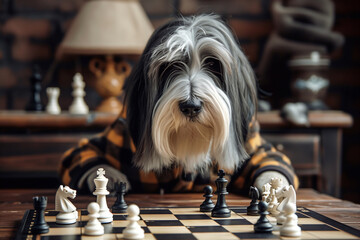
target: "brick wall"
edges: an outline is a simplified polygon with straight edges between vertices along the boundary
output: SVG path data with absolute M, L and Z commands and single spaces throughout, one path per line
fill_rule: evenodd
M 60 104 L 63 109 L 67 109 L 71 102 L 71 90 L 70 85 L 74 71 L 81 71 L 87 84 L 86 90 L 87 94 L 86 100 L 92 110 L 100 100 L 92 88 L 94 81 L 92 74 L 86 68 L 89 59 L 85 57 L 54 62 L 54 54 L 58 45 L 78 10 L 86 0 L 2 0 L 0 7 L 0 109 L 24 109 L 29 97 L 29 79 L 32 67 L 36 63 L 41 67 L 44 78 L 43 87 L 59 86 L 61 90 Z M 360 46 L 359 42 L 360 34 L 360 2 L 352 0 L 334 0 L 336 11 L 335 29 L 345 35 L 346 39 L 345 47 L 332 55 L 332 66 L 330 71 L 331 85 L 326 101 L 332 109 L 340 109 L 351 114 L 354 118 L 354 127 L 345 130 L 343 145 L 343 197 L 353 201 L 360 202 L 360 186 L 355 183 L 360 181 L 359 172 L 360 167 L 360 141 L 359 137 L 360 131 L 360 83 L 359 79 L 360 71 Z M 229 23 L 237 35 L 244 51 L 255 68 L 262 54 L 263 48 L 267 38 L 272 29 L 271 17 L 269 11 L 271 0 L 140 0 L 154 26 L 159 26 L 180 13 L 186 15 L 204 12 L 215 12 L 221 14 Z M 46 103 L 45 95 L 42 100 Z

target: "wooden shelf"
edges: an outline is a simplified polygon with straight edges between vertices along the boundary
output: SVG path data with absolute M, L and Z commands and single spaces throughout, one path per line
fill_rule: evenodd
M 310 127 L 317 127 L 321 128 L 330 127 L 337 127 L 344 128 L 351 127 L 353 123 L 353 120 L 351 116 L 341 111 L 309 111 L 309 117 Z M 281 128 L 296 127 L 290 123 L 285 121 L 280 115 L 280 111 L 270 111 L 268 112 L 260 112 L 257 114 L 257 118 L 260 124 L 262 129 L 278 127 Z
M 65 128 L 88 127 L 104 127 L 112 123 L 116 119 L 118 115 L 109 113 L 94 112 L 84 115 L 77 115 L 71 114 L 67 112 L 63 112 L 58 115 L 53 115 L 45 113 L 30 112 L 22 111 L 0 111 L 0 128 L 34 128 L 32 127 L 41 128 Z

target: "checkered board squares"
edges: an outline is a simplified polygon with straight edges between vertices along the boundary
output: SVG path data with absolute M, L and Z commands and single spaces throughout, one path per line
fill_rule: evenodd
M 269 221 L 274 224 L 274 231 L 270 234 L 255 233 L 253 230 L 253 225 L 259 217 L 257 216 L 248 216 L 246 213 L 246 207 L 233 207 L 229 218 L 212 218 L 210 213 L 201 213 L 198 208 L 142 208 L 140 212 L 140 219 L 138 222 L 145 232 L 145 239 L 157 240 L 166 239 L 174 240 L 201 239 L 209 240 L 216 239 L 282 239 L 279 234 L 279 228 L 276 224 L 276 220 L 273 216 L 268 216 Z M 360 231 L 328 218 L 308 209 L 299 207 L 297 213 L 299 225 L 302 229 L 301 239 L 360 239 Z M 28 210 L 24 216 L 19 232 L 16 239 L 33 239 L 50 240 L 55 239 L 59 240 L 72 239 L 94 239 L 94 237 L 83 235 L 85 226 L 88 219 L 88 214 L 86 210 L 79 210 L 79 221 L 71 225 L 59 225 L 55 223 L 57 211 L 47 211 L 45 219 L 50 227 L 49 233 L 36 236 L 31 236 L 31 229 L 34 219 L 34 210 Z M 123 239 L 122 232 L 129 222 L 126 220 L 127 214 L 114 213 L 114 223 L 107 224 L 103 224 L 105 232 L 101 239 Z

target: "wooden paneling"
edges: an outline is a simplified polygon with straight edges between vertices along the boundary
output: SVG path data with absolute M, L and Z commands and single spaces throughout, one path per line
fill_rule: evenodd
M 0 172 L 22 172 L 45 171 L 49 171 L 56 172 L 62 155 L 66 150 L 77 145 L 80 139 L 84 137 L 91 137 L 91 135 L 86 133 L 82 134 L 45 134 L 23 135 L 18 134 L 14 135 L 0 135 L 0 163 L 1 167 Z
M 321 173 L 320 164 L 320 136 L 315 134 L 283 134 L 263 134 L 264 139 L 271 143 L 281 152 L 282 152 L 290 158 L 293 166 L 295 168 L 297 175 L 318 175 Z

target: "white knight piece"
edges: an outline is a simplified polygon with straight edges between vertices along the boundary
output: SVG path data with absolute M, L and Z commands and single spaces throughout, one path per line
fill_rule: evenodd
M 56 193 L 55 200 L 55 210 L 59 212 L 56 217 L 56 223 L 59 224 L 72 224 L 76 222 L 78 217 L 78 213 L 75 206 L 72 204 L 68 198 L 74 199 L 76 196 L 76 190 L 71 189 L 67 186 L 60 185 Z
M 301 235 L 301 229 L 298 225 L 298 218 L 296 214 L 295 215 L 296 209 L 296 194 L 295 190 L 291 184 L 290 186 L 286 187 L 284 187 L 282 191 L 282 195 L 284 199 L 279 205 L 277 209 L 281 212 L 278 216 L 277 219 L 278 223 L 282 223 L 283 225 L 280 229 L 280 235 L 283 236 L 293 237 L 297 237 Z

